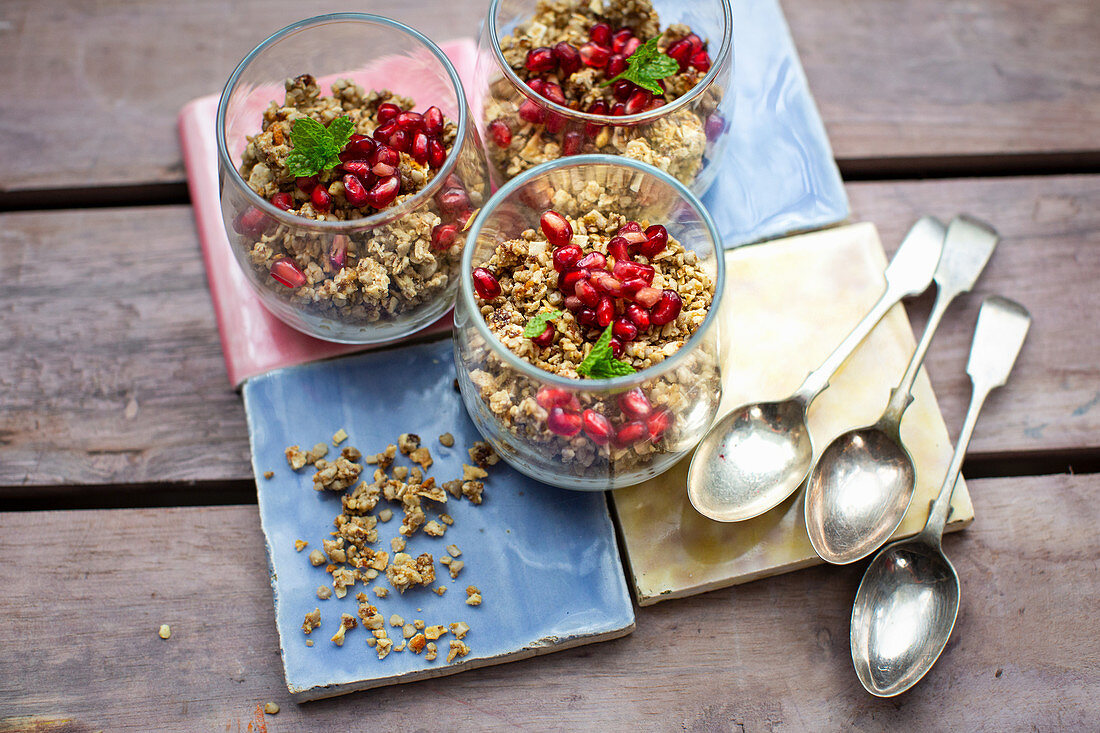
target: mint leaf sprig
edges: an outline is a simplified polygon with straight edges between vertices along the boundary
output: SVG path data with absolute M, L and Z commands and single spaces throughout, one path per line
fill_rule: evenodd
M 624 361 L 614 358 L 610 344 L 613 326 L 609 325 L 593 346 L 589 353 L 577 368 L 577 372 L 583 376 L 600 379 L 605 378 L 610 378 L 632 374 L 637 372 L 631 365 Z
M 294 177 L 309 177 L 340 164 L 339 154 L 347 143 L 354 129 L 354 124 L 348 116 L 342 116 L 333 120 L 327 128 L 312 118 L 305 117 L 295 120 L 291 129 L 291 141 L 293 149 L 286 161 L 288 172 Z
M 561 317 L 563 311 L 555 309 L 537 314 L 530 319 L 523 330 L 523 336 L 531 339 L 536 338 L 544 332 L 548 323 Z
M 656 82 L 679 72 L 679 64 L 676 60 L 657 49 L 658 38 L 654 37 L 642 45 L 630 56 L 626 60 L 628 68 L 616 76 L 603 82 L 600 86 L 605 87 L 620 79 L 625 79 L 651 92 L 655 95 L 663 95 L 664 91 Z

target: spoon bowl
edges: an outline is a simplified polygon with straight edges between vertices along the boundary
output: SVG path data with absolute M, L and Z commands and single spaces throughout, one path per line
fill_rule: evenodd
M 689 492 L 689 499 L 697 511 L 717 521 L 731 522 L 747 520 L 765 513 L 795 491 L 804 478 L 812 457 L 812 445 L 806 421 L 805 404 L 797 400 L 746 405 L 731 412 L 713 429 L 722 439 L 701 443 L 692 464 L 697 473 L 692 480 L 708 487 L 706 492 Z
M 918 539 L 894 543 L 885 548 L 870 564 L 857 592 L 852 615 L 850 638 L 853 663 L 857 675 L 864 687 L 877 697 L 892 697 L 906 690 L 922 678 L 938 659 L 946 645 L 956 620 L 960 602 L 960 583 L 956 571 L 940 550 Z
M 866 556 L 885 543 L 897 528 L 909 505 L 914 490 L 916 474 L 912 458 L 895 435 L 876 426 L 847 431 L 830 443 L 819 459 L 817 469 L 808 477 L 806 492 L 806 524 L 810 540 L 818 554 L 834 563 L 845 564 Z

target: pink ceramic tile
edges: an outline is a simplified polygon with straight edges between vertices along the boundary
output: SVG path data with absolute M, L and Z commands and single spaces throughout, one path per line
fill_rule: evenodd
M 252 290 L 235 260 L 222 222 L 219 191 L 216 132 L 216 114 L 219 96 L 213 95 L 194 100 L 182 109 L 179 118 L 180 136 L 191 199 L 203 253 L 229 379 L 235 388 L 248 378 L 278 368 L 300 364 L 384 345 L 380 344 L 365 346 L 337 344 L 316 339 L 298 332 L 284 324 L 266 310 Z M 441 48 L 451 60 L 467 91 L 472 90 L 476 60 L 476 45 L 470 38 L 441 44 Z M 448 314 L 415 335 L 420 336 L 448 331 L 453 318 Z

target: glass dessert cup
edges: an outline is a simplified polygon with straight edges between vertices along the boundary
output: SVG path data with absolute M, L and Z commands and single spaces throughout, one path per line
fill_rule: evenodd
M 460 80 L 450 61 L 432 41 L 412 28 L 380 16 L 358 13 L 337 13 L 304 20 L 278 31 L 246 56 L 229 79 L 219 102 L 217 124 L 222 217 L 232 250 L 249 283 L 267 309 L 286 324 L 306 334 L 329 341 L 364 344 L 395 340 L 429 325 L 451 309 L 458 287 L 458 272 L 465 237 L 461 226 L 490 194 L 488 173 Z M 458 130 L 443 163 L 421 189 L 363 218 L 316 220 L 282 210 L 255 192 L 239 172 L 248 137 L 260 133 L 264 112 L 272 101 L 284 104 L 284 81 L 303 74 L 315 76 L 324 96 L 337 79 L 349 79 L 369 92 L 387 89 L 414 102 L 418 112 L 434 104 Z M 431 236 L 436 227 L 456 222 L 445 246 Z
M 728 131 L 733 112 L 733 21 L 730 0 L 695 0 L 689 3 L 670 0 L 652 0 L 663 33 L 671 24 L 684 24 L 706 41 L 710 67 L 699 82 L 666 105 L 632 114 L 593 113 L 553 102 L 531 88 L 507 62 L 500 42 L 535 15 L 538 0 L 493 0 L 480 34 L 477 73 L 480 109 L 475 110 L 496 185 L 537 164 L 569 155 L 601 153 L 624 156 L 650 163 L 678 179 L 701 197 L 717 177 L 717 168 L 729 139 Z M 552 46 L 556 38 L 545 38 L 535 45 Z
M 455 310 L 454 345 L 459 386 L 467 411 L 487 441 L 515 469 L 545 483 L 576 490 L 603 490 L 632 485 L 661 474 L 695 446 L 711 424 L 722 396 L 717 321 L 724 285 L 724 259 L 720 238 L 705 208 L 685 186 L 667 174 L 644 163 L 609 155 L 587 155 L 559 159 L 522 173 L 504 186 L 492 197 L 473 222 L 463 257 L 461 287 Z M 472 269 L 487 261 L 500 243 L 518 238 L 524 230 L 540 228 L 540 215 L 551 208 L 572 219 L 596 209 L 612 209 L 631 220 L 663 223 L 671 240 L 675 239 L 696 258 L 696 267 L 706 274 L 713 289 L 709 309 L 690 337 L 668 357 L 634 374 L 606 379 L 573 378 L 545 371 L 511 351 L 488 327 L 473 284 Z M 616 436 L 600 445 L 584 428 L 569 438 L 549 428 L 548 397 L 577 417 L 595 410 Z M 623 446 L 618 442 L 627 422 L 644 424 L 637 440 Z M 641 390 L 643 408 L 637 412 L 623 401 Z

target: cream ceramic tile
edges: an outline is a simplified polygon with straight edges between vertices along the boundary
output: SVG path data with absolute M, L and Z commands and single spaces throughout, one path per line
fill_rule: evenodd
M 721 322 L 725 362 L 721 414 L 748 402 L 786 397 L 825 358 L 880 295 L 886 284 L 882 276 L 887 262 L 874 225 L 850 225 L 727 252 L 727 285 Z M 613 498 L 639 603 L 644 605 L 761 578 L 820 563 L 805 533 L 800 494 L 759 518 L 735 524 L 713 522 L 694 511 L 686 496 L 687 458 L 667 473 L 641 485 L 615 491 Z M 897 305 L 835 376 L 831 385 L 812 405 L 808 418 L 817 451 L 847 429 L 873 422 L 880 415 L 916 344 L 904 309 Z M 902 424 L 902 435 L 917 464 L 917 487 L 911 507 L 896 536 L 910 536 L 923 526 L 929 504 L 941 485 L 953 447 L 926 374 L 922 370 L 916 381 L 913 401 Z M 955 493 L 949 529 L 959 529 L 973 520 L 973 509 L 965 485 L 961 482 Z

